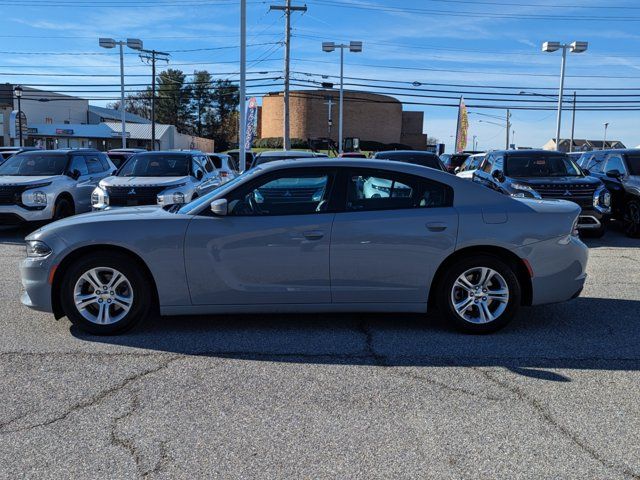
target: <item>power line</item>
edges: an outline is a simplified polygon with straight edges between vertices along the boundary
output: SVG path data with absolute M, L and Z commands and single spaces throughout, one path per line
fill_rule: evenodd
M 357 3 L 346 3 L 333 0 L 309 0 L 309 2 L 315 4 L 349 9 L 379 11 L 394 13 L 456 17 L 474 17 L 500 19 L 519 19 L 524 20 L 533 19 L 555 21 L 590 21 L 599 22 L 608 21 L 612 22 L 616 21 L 633 22 L 640 21 L 640 17 L 622 16 L 612 16 L 562 15 L 529 14 L 517 13 L 494 13 L 483 11 L 469 11 L 429 9 L 410 7 L 394 7 L 377 4 L 367 3 L 361 2 Z

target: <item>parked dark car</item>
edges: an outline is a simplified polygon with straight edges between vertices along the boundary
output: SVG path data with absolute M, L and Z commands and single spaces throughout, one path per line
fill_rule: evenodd
M 114 149 L 107 152 L 108 157 L 118 169 L 127 159 L 137 153 L 144 152 L 147 150 L 141 149 L 130 148 L 132 149 Z
M 9 158 L 19 153 L 29 151 L 42 150 L 37 147 L 22 147 L 16 146 L 14 147 L 0 147 L 0 165 Z
M 627 235 L 633 237 L 640 237 L 640 149 L 627 149 L 623 150 L 611 150 L 595 152 L 588 152 L 581 157 L 582 168 L 587 170 L 589 174 L 600 179 L 605 184 L 611 195 L 612 218 L 622 221 L 624 230 Z
M 471 154 L 469 153 L 457 153 L 455 154 L 444 154 L 440 156 L 440 158 L 449 173 L 455 173 L 456 168 L 460 167 L 464 162 Z
M 404 151 L 399 150 L 395 151 L 389 151 L 377 152 L 372 159 L 385 160 L 390 160 L 424 166 L 436 169 L 436 170 L 447 171 L 444 165 L 440 159 L 435 153 L 423 151 L 414 151 L 410 150 Z
M 516 197 L 568 200 L 578 204 L 582 209 L 577 226 L 581 233 L 600 238 L 606 230 L 606 218 L 610 214 L 611 196 L 601 180 L 588 175 L 574 162 L 566 154 L 554 151 L 536 150 L 510 150 L 492 152 L 487 155 L 480 168 L 474 172 L 473 180 L 497 191 Z

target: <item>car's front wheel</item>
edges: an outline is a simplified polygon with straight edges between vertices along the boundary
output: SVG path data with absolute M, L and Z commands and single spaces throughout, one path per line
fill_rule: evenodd
M 514 316 L 519 308 L 521 300 L 521 288 L 516 274 L 513 267 L 496 257 L 489 255 L 478 255 L 473 257 L 463 258 L 448 267 L 440 285 L 438 306 L 448 320 L 458 329 L 468 333 L 480 334 L 493 332 L 505 326 Z
M 627 236 L 632 237 L 640 237 L 640 201 L 634 199 L 630 200 L 626 203 L 623 218 L 623 227 L 625 232 Z
M 109 335 L 124 332 L 144 320 L 150 313 L 152 304 L 151 285 L 136 263 L 131 258 L 119 253 L 100 253 L 100 254 L 81 257 L 68 268 L 62 279 L 61 304 L 66 315 L 73 324 L 87 332 L 100 335 Z

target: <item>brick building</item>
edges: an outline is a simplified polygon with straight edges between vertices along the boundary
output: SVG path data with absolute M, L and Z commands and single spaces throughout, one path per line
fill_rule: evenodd
M 392 97 L 364 92 L 345 91 L 343 132 L 345 138 L 354 137 L 364 141 L 375 141 L 387 144 L 394 143 L 404 144 L 416 149 L 425 149 L 428 135 L 423 134 L 424 113 L 416 111 L 403 111 L 401 102 Z M 311 138 L 329 137 L 338 142 L 339 92 L 335 90 L 306 90 L 304 91 L 292 91 L 290 97 L 290 133 L 292 138 L 306 139 Z M 283 137 L 283 92 L 276 92 L 263 97 L 260 125 L 261 138 Z M 331 107 L 332 126 L 329 123 L 329 111 Z

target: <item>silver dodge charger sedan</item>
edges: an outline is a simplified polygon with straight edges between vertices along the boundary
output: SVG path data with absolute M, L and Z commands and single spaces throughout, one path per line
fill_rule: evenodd
M 27 236 L 27 257 L 21 264 L 25 306 L 67 317 L 78 327 L 96 334 L 121 333 L 156 312 L 165 315 L 272 312 L 421 312 L 437 307 L 453 325 L 466 332 L 487 333 L 506 325 L 522 305 L 536 305 L 568 300 L 579 295 L 586 277 L 587 249 L 577 236 L 576 223 L 580 208 L 572 202 L 511 198 L 441 171 L 410 164 L 376 160 L 309 159 L 293 162 L 280 160 L 257 167 L 184 206 L 140 207 L 85 214 L 53 223 Z M 375 195 L 366 185 L 384 185 L 385 196 Z

